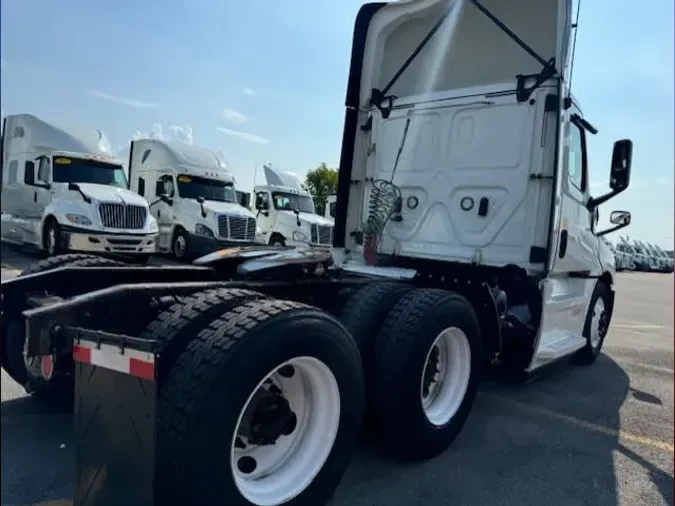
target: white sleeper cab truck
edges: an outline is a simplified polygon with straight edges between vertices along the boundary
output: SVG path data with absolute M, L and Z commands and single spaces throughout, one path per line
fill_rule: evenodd
M 256 216 L 261 232 L 261 242 L 276 246 L 290 246 L 306 244 L 329 247 L 332 241 L 333 221 L 316 214 L 314 203 L 312 196 L 302 189 L 301 183 L 295 174 L 276 168 L 269 164 L 264 164 L 263 169 L 266 184 L 254 187 Z
M 189 260 L 227 246 L 253 244 L 256 238 L 256 220 L 251 211 L 239 204 L 234 177 L 215 153 L 207 149 L 175 141 L 145 139 L 132 141 L 129 156 L 130 188 L 149 201 L 151 212 L 159 224 L 158 250 L 163 253 L 170 253 L 176 260 Z
M 96 489 L 95 504 L 315 506 L 326 504 L 339 482 L 365 425 L 367 437 L 386 454 L 418 462 L 435 457 L 452 445 L 468 419 L 482 376 L 489 368 L 522 378 L 562 359 L 592 365 L 601 351 L 614 312 L 615 259 L 601 237 L 630 223 L 630 212 L 612 211 L 609 230 L 597 230 L 598 207 L 629 187 L 632 141 L 617 140 L 606 168 L 588 166 L 587 150 L 596 131 L 570 93 L 572 0 L 478 1 L 415 0 L 363 5 L 356 19 L 346 102 L 332 249 L 304 245 L 284 248 L 261 245 L 220 250 L 196 260 L 191 266 L 93 267 L 35 265 L 32 275 L 2 282 L 3 362 L 22 348 L 32 361 L 54 356 L 51 373 L 39 381 L 44 392 L 74 387 L 77 470 L 74 505 L 91 504 L 90 490 Z M 284 213 L 292 220 L 285 230 L 311 234 L 311 222 L 295 221 L 314 215 L 298 194 L 269 181 L 256 209 Z M 589 182 L 607 173 L 610 193 L 592 196 Z M 107 471 L 97 475 L 86 471 L 103 465 Z M 590 383 L 587 394 L 604 395 Z M 101 315 L 125 314 L 123 321 Z
M 2 174 L 2 241 L 16 245 L 35 247 L 51 256 L 69 251 L 122 255 L 144 262 L 156 250 L 157 222 L 150 216 L 148 206 L 144 199 L 127 189 L 127 181 L 123 167 L 110 152 L 108 141 L 100 130 L 75 131 L 47 122 L 28 113 L 4 117 L 1 158 Z

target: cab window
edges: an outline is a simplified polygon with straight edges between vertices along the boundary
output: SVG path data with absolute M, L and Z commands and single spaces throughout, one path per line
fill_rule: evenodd
M 49 183 L 50 179 L 51 171 L 51 167 L 49 159 L 45 157 L 40 159 L 39 164 L 37 175 L 37 181 L 41 183 Z
M 572 184 L 583 193 L 586 189 L 586 163 L 585 142 L 584 131 L 574 123 L 570 123 L 570 138 L 568 156 L 568 176 Z

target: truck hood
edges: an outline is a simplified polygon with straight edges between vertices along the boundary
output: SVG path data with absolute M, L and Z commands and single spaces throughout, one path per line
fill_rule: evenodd
M 312 225 L 314 224 L 322 226 L 333 226 L 334 222 L 316 214 L 308 213 L 304 212 L 300 212 L 298 216 L 302 222 Z M 281 213 L 290 216 L 295 220 L 295 212 L 291 211 L 284 210 L 279 212 Z
M 203 205 L 204 209 L 215 214 L 226 214 L 232 216 L 238 216 L 250 218 L 254 217 L 253 213 L 236 203 L 212 201 L 205 201 Z
M 145 199 L 139 195 L 127 189 L 105 185 L 86 183 L 78 183 L 80 188 L 84 194 L 100 202 L 115 202 L 119 203 L 143 206 L 147 207 L 147 203 Z

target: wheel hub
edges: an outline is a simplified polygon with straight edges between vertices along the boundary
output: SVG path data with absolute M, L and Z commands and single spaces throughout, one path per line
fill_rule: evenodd
M 250 421 L 250 432 L 248 438 L 249 444 L 260 445 L 271 445 L 275 444 L 279 437 L 291 435 L 297 426 L 297 416 L 291 409 L 289 401 L 282 395 L 273 393 L 264 397 L 256 407 Z
M 231 467 L 236 485 L 240 493 L 254 506 L 279 506 L 290 501 L 309 485 L 328 457 L 337 435 L 340 416 L 340 397 L 336 380 L 329 368 L 317 359 L 309 357 L 298 357 L 287 362 L 270 373 L 260 382 L 242 408 L 230 449 Z

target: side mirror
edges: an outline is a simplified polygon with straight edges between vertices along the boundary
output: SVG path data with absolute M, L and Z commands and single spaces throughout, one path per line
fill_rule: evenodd
M 627 227 L 631 222 L 631 213 L 627 211 L 613 211 L 610 215 L 610 222 L 613 226 L 608 229 L 601 231 L 596 234 L 599 238 L 603 236 L 623 228 Z
M 613 225 L 617 225 L 628 226 L 631 222 L 631 213 L 627 211 L 613 211 L 610 215 L 610 221 Z
M 633 144 L 631 140 L 626 139 L 616 141 L 614 145 L 612 156 L 610 178 L 610 188 L 615 191 L 621 191 L 625 189 L 629 186 L 632 161 Z
M 204 197 L 200 196 L 196 199 L 197 201 L 200 205 L 204 203 L 205 201 Z
M 165 194 L 160 195 L 160 201 L 161 201 L 169 205 L 171 205 L 173 204 L 173 200 L 172 199 L 168 194 L 164 193 Z
M 633 145 L 631 140 L 625 139 L 616 141 L 613 149 L 610 176 L 610 192 L 595 198 L 590 198 L 585 206 L 590 212 L 601 204 L 614 197 L 628 188 L 630 181 L 630 176 L 632 161 L 632 151 Z
M 69 182 L 68 185 L 68 190 L 71 191 L 79 191 L 80 189 L 78 184 L 77 183 Z
M 263 195 L 257 195 L 256 198 L 255 202 L 255 206 L 256 210 L 258 210 L 265 211 L 269 209 L 269 205 L 268 201 L 264 200 L 262 196 Z

